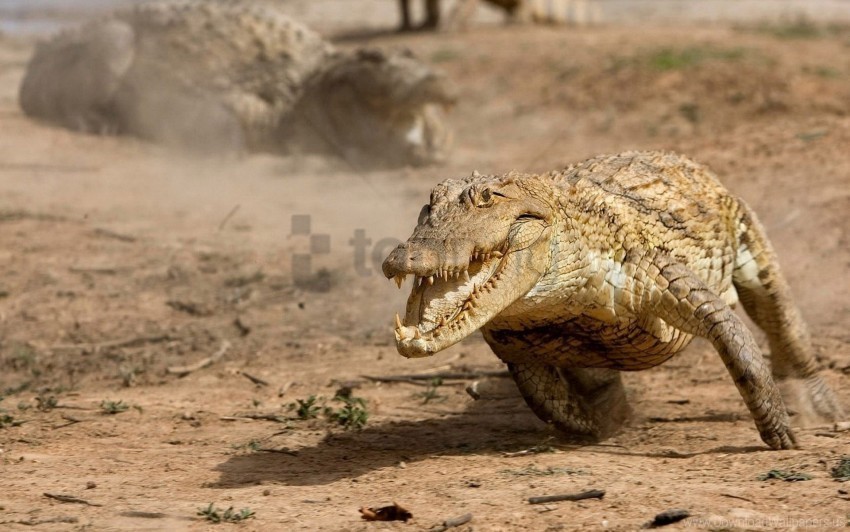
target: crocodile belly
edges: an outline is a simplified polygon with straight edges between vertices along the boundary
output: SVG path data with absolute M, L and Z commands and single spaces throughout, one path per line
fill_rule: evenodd
M 651 368 L 664 362 L 687 346 L 693 337 L 661 322 L 644 324 L 634 321 L 626 321 L 615 324 L 605 323 L 588 317 L 579 317 L 567 322 L 523 330 L 497 329 L 483 328 L 484 338 L 498 357 L 505 362 L 518 363 L 540 363 L 559 367 L 604 368 L 625 371 L 635 371 Z

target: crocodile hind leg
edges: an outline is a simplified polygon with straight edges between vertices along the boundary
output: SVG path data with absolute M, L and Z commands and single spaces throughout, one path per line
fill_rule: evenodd
M 629 411 L 620 374 L 614 370 L 572 368 L 566 369 L 544 364 L 522 363 L 509 363 L 508 367 L 525 401 L 539 418 L 551 423 L 577 440 L 596 441 L 606 438 L 618 430 L 628 415 Z
M 746 205 L 741 201 L 742 214 L 739 239 L 741 243 L 736 259 L 733 274 L 733 282 L 745 311 L 767 335 L 772 359 L 772 372 L 786 399 L 804 421 L 837 420 L 843 415 L 841 407 L 832 391 L 820 377 L 814 357 L 807 328 L 798 310 L 792 302 L 789 286 L 780 271 L 775 254 L 758 221 Z

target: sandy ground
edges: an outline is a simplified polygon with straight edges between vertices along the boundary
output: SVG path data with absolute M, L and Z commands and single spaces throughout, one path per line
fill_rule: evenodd
M 137 140 L 76 134 L 31 121 L 16 106 L 16 92 L 34 41 L 6 36 L 0 39 L 0 394 L 0 479 L 0 522 L 8 530 L 200 530 L 222 528 L 195 514 L 203 506 L 250 508 L 255 516 L 238 526 L 245 530 L 424 530 L 458 514 L 473 513 L 472 521 L 457 530 L 636 530 L 664 509 L 686 508 L 693 516 L 666 529 L 760 530 L 843 527 L 850 517 L 850 486 L 832 480 L 830 470 L 850 448 L 850 434 L 827 426 L 798 428 L 801 450 L 767 451 L 716 354 L 702 341 L 662 367 L 626 376 L 635 416 L 621 434 L 597 446 L 566 445 L 527 409 L 506 378 L 480 377 L 478 402 L 463 391 L 474 379 L 446 380 L 437 387 L 407 382 L 381 383 L 362 377 L 446 371 L 497 372 L 503 369 L 480 338 L 472 338 L 432 359 L 404 360 L 392 345 L 391 316 L 403 307 L 404 294 L 380 277 L 375 266 L 396 240 L 407 236 L 431 186 L 442 178 L 480 172 L 545 171 L 598 153 L 645 148 L 675 149 L 711 165 L 728 187 L 748 201 L 761 216 L 811 330 L 826 377 L 850 408 L 850 154 L 850 32 L 840 27 L 791 24 L 766 27 L 525 28 L 492 26 L 460 34 L 347 37 L 340 46 L 405 46 L 446 71 L 461 89 L 452 117 L 457 147 L 444 167 L 358 173 L 341 163 L 257 155 L 239 160 L 192 160 Z M 331 398 L 344 386 L 364 400 L 370 417 L 363 430 L 347 430 L 324 416 L 302 421 L 288 405 L 315 395 L 320 405 L 340 408 Z M 331 252 L 315 254 L 309 282 L 292 282 L 292 255 L 310 252 L 310 237 L 293 233 L 293 216 L 309 216 L 311 235 L 329 235 Z M 394 502 L 407 507 L 415 517 L 408 523 L 363 523 L 357 509 Z M 527 497 L 603 488 L 604 499 L 530 506 Z M 758 481 L 771 469 L 808 473 L 808 482 Z M 210 365 L 180 377 L 167 369 L 197 365 L 211 356 Z M 91 504 L 57 501 L 44 493 L 74 496 Z

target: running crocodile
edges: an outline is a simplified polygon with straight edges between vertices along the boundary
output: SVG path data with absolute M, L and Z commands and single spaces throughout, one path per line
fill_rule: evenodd
M 434 188 L 411 237 L 392 251 L 383 264 L 383 273 L 401 286 L 407 275 L 415 276 L 404 319 L 396 317 L 395 336 L 399 353 L 408 358 L 434 355 L 480 329 L 492 350 L 506 364 L 525 400 L 537 416 L 579 439 L 600 440 L 617 431 L 629 413 L 620 372 L 648 369 L 669 360 L 697 336 L 708 339 L 719 354 L 751 414 L 763 441 L 773 449 L 794 449 L 796 442 L 779 384 L 794 384 L 802 409 L 828 421 L 844 415 L 836 398 L 819 374 L 805 323 L 794 304 L 773 250 L 756 216 L 744 201 L 730 194 L 706 167 L 673 153 L 630 152 L 597 157 L 548 175 L 508 174 L 443 181 Z M 738 301 L 768 336 L 773 366 L 769 367 L 750 330 L 733 309 Z

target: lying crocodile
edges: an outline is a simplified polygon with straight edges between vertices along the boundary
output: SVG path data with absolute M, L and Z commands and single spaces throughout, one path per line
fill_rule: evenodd
M 359 51 L 339 52 L 314 32 L 284 15 L 269 4 L 226 1 L 147 2 L 66 32 L 39 46 L 30 62 L 20 90 L 20 105 L 27 114 L 76 130 L 99 133 L 125 133 L 180 147 L 218 152 L 243 150 L 329 152 L 366 165 L 424 164 L 441 159 L 450 141 L 441 108 L 453 101 L 453 90 L 444 78 L 406 52 Z
M 404 320 L 396 317 L 397 350 L 405 357 L 425 357 L 449 347 L 480 328 L 487 343 L 509 369 L 527 403 L 539 417 L 580 438 L 599 439 L 614 433 L 628 413 L 620 372 L 656 367 L 681 351 L 696 335 L 708 339 L 718 352 L 749 409 L 764 442 L 774 449 L 794 448 L 795 439 L 777 382 L 802 388 L 800 405 L 820 418 L 833 420 L 843 415 L 836 398 L 818 374 L 805 325 L 793 303 L 773 251 L 755 215 L 743 201 L 729 194 L 708 169 L 674 153 L 630 153 L 598 157 L 549 175 L 506 174 L 445 181 L 435 187 L 410 239 L 391 252 L 383 265 L 384 274 L 401 285 L 407 275 L 415 276 Z M 768 334 L 773 369 L 768 368 L 755 339 L 732 308 L 739 300 L 749 315 Z

